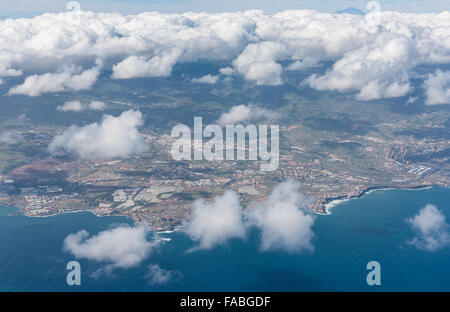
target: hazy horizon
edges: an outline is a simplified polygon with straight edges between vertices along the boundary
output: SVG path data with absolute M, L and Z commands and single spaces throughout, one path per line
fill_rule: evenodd
M 275 13 L 290 10 L 313 10 L 324 13 L 332 13 L 349 8 L 354 8 L 366 12 L 372 11 L 367 8 L 369 3 L 374 1 L 348 1 L 339 0 L 335 1 L 289 0 L 283 0 L 275 2 L 266 0 L 258 1 L 220 1 L 214 0 L 210 1 L 198 0 L 170 0 L 166 1 L 158 0 L 154 1 L 138 0 L 127 1 L 119 0 L 103 0 L 94 2 L 82 1 L 77 1 L 80 5 L 81 9 L 87 11 L 111 13 L 113 12 L 128 15 L 138 14 L 144 12 L 157 11 L 161 13 L 206 12 L 206 13 L 237 12 L 251 10 L 262 10 L 267 13 Z M 67 10 L 67 4 L 72 1 L 54 0 L 35 1 L 25 0 L 21 0 L 15 1 L 7 0 L 0 3 L 0 17 L 5 18 L 24 18 L 37 16 L 46 13 L 55 13 Z M 450 10 L 448 2 L 439 0 L 427 1 L 426 7 L 419 1 L 401 1 L 378 1 L 381 11 L 395 11 L 407 13 L 436 13 Z

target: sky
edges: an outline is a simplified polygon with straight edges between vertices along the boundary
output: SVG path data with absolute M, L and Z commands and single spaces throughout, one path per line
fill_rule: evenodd
M 228 11 L 240 11 L 252 9 L 261 9 L 269 13 L 273 13 L 286 10 L 310 9 L 325 12 L 333 12 L 350 7 L 354 7 L 366 11 L 368 0 L 279 0 L 275 1 L 271 0 L 184 0 L 97 0 L 84 1 L 79 1 L 82 10 L 98 12 L 119 12 L 125 14 L 134 14 L 146 11 L 157 11 L 165 13 L 178 13 L 190 11 L 214 13 Z M 68 0 L 2 0 L 0 3 L 0 17 L 29 17 L 39 15 L 46 12 L 57 12 L 66 10 Z M 382 10 L 417 13 L 440 12 L 446 10 L 450 10 L 450 2 L 447 0 L 429 0 L 425 1 L 403 0 L 387 0 L 383 1 L 378 1 Z

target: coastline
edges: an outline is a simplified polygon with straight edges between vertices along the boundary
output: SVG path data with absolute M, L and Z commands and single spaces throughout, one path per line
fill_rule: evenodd
M 8 216 L 21 215 L 23 215 L 23 210 L 19 207 L 13 204 L 8 204 L 0 201 L 0 206 L 2 206 L 10 209 L 13 208 L 17 211 L 12 212 L 14 213 L 9 213 Z
M 449 188 L 448 185 L 431 184 L 429 185 L 420 185 L 400 187 L 390 186 L 375 186 L 369 187 L 363 190 L 358 194 L 348 197 L 348 195 L 344 195 L 334 198 L 326 198 L 323 200 L 317 201 L 316 204 L 319 204 L 320 210 L 316 208 L 313 212 L 319 215 L 330 215 L 332 214 L 331 210 L 340 204 L 349 201 L 353 199 L 357 199 L 376 191 L 402 190 L 409 191 L 428 189 L 435 187 Z M 63 212 L 59 212 L 47 215 L 31 216 L 23 212 L 23 209 L 16 205 L 12 204 L 8 204 L 0 202 L 0 205 L 7 207 L 15 207 L 18 211 L 10 215 L 12 216 L 17 215 L 23 215 L 29 218 L 43 218 L 56 216 L 61 214 L 78 213 L 82 213 L 84 212 L 92 214 L 93 216 L 101 218 L 106 217 L 124 217 L 128 220 L 131 220 L 133 225 L 139 224 L 133 218 L 127 215 L 97 215 L 91 210 L 83 209 L 85 210 L 78 210 Z M 182 225 L 177 226 L 165 229 L 155 229 L 151 232 L 162 234 L 170 234 L 174 232 L 177 232 Z
M 434 187 L 438 187 L 449 188 L 449 185 L 419 185 L 417 186 L 402 187 L 384 186 L 376 186 L 367 188 L 362 191 L 357 195 L 349 197 L 342 196 L 338 198 L 326 198 L 323 204 L 323 210 L 326 212 L 321 213 L 317 212 L 315 213 L 322 215 L 328 215 L 332 214 L 330 210 L 342 203 L 355 199 L 361 198 L 364 196 L 377 191 L 384 191 L 397 190 L 412 191 L 419 190 L 430 189 Z
M 87 213 L 99 218 L 112 217 L 116 217 L 125 218 L 131 221 L 134 227 L 137 224 L 134 219 L 128 216 L 122 215 L 107 215 L 109 216 L 101 215 L 95 215 L 92 211 L 86 210 L 81 210 L 62 212 L 57 213 L 49 215 L 41 216 L 29 216 L 22 213 L 24 211 L 20 207 L 13 205 L 8 205 L 0 202 L 0 206 L 3 206 L 7 208 L 15 208 L 18 212 L 12 214 L 8 214 L 8 216 L 16 216 L 20 215 L 24 216 L 28 218 L 43 218 L 54 217 L 59 215 L 68 214 L 74 214 Z M 171 230 L 160 230 L 162 231 L 154 230 L 150 231 L 155 235 L 165 235 L 163 234 L 169 235 L 179 231 L 178 227 Z M 170 242 L 173 238 L 165 237 L 156 237 L 155 239 L 165 242 Z
M 67 214 L 88 213 L 94 216 L 99 218 L 110 217 L 118 217 L 125 218 L 132 221 L 133 225 L 137 223 L 131 217 L 124 215 L 98 215 L 93 212 L 94 211 L 88 210 L 75 210 L 71 211 L 59 212 L 51 214 L 46 215 L 32 216 L 23 213 L 23 209 L 18 206 L 13 204 L 9 205 L 2 202 L 0 202 L 0 205 L 4 206 L 8 208 L 16 208 L 18 211 L 8 216 L 15 216 L 20 215 L 24 216 L 28 218 L 45 218 L 54 217 L 60 215 Z
M 331 214 L 331 209 L 340 204 L 344 202 L 350 201 L 350 199 L 346 198 L 348 199 L 336 199 L 329 202 L 324 205 L 325 211 L 325 213 L 320 213 L 323 215 L 327 215 Z
M 8 205 L 4 203 L 0 202 L 0 205 L 9 208 L 16 208 L 17 212 L 7 215 L 10 216 L 16 216 L 20 215 L 24 216 L 28 218 L 47 218 L 65 214 L 72 214 L 87 213 L 99 218 L 116 217 L 124 218 L 132 222 L 133 225 L 137 225 L 135 220 L 129 216 L 125 215 L 96 215 L 93 211 L 87 210 L 77 210 L 64 212 L 60 212 L 52 214 L 39 216 L 31 216 L 24 214 L 22 209 L 15 205 Z M 178 226 L 173 229 L 169 230 L 152 230 L 153 233 L 158 234 L 171 234 L 178 231 Z
M 2 205 L 8 207 L 16 207 L 21 210 L 20 208 L 12 204 L 10 204 L 0 201 L 0 205 Z

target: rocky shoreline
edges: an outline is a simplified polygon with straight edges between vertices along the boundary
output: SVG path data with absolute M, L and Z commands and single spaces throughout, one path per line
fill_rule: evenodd
M 319 214 L 327 215 L 331 213 L 328 210 L 327 206 L 337 201 L 347 201 L 347 200 L 360 198 L 365 195 L 373 191 L 382 190 L 417 190 L 429 188 L 434 187 L 449 187 L 449 185 L 441 184 L 422 184 L 418 185 L 409 185 L 395 186 L 391 185 L 379 186 L 371 186 L 361 190 L 361 191 L 356 194 L 344 194 L 340 196 L 334 197 L 328 197 L 323 199 L 319 199 L 314 202 L 312 206 L 312 210 Z

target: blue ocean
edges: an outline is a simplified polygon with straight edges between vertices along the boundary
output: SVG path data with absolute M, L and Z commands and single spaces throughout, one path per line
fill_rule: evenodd
M 187 251 L 196 244 L 184 234 L 179 232 L 160 234 L 165 240 L 160 247 L 138 266 L 126 269 L 115 269 L 109 274 L 95 275 L 106 264 L 77 258 L 63 250 L 63 240 L 70 234 L 83 229 L 93 235 L 120 224 L 133 224 L 129 219 L 122 217 L 96 217 L 89 213 L 63 214 L 45 218 L 30 218 L 19 215 L 10 215 L 17 211 L 14 207 L 0 206 L 0 291 L 450 291 L 450 246 L 434 251 L 421 250 L 408 243 L 416 234 L 405 220 L 415 215 L 427 204 L 434 204 L 450 221 L 450 188 L 431 188 L 420 190 L 383 190 L 372 192 L 360 198 L 341 203 L 333 208 L 330 215 L 317 215 L 313 228 L 314 234 L 314 251 L 294 254 L 281 251 L 273 252 L 260 252 L 259 231 L 251 232 L 245 240 L 232 240 L 226 245 L 217 247 L 212 250 Z M 171 279 L 164 285 L 151 285 L 145 274 L 152 263 L 173 273 Z M 66 282 L 66 264 L 73 259 L 81 263 L 82 286 L 68 286 Z M 367 286 L 366 277 L 369 272 L 366 268 L 368 261 L 378 261 L 381 266 L 381 286 Z

